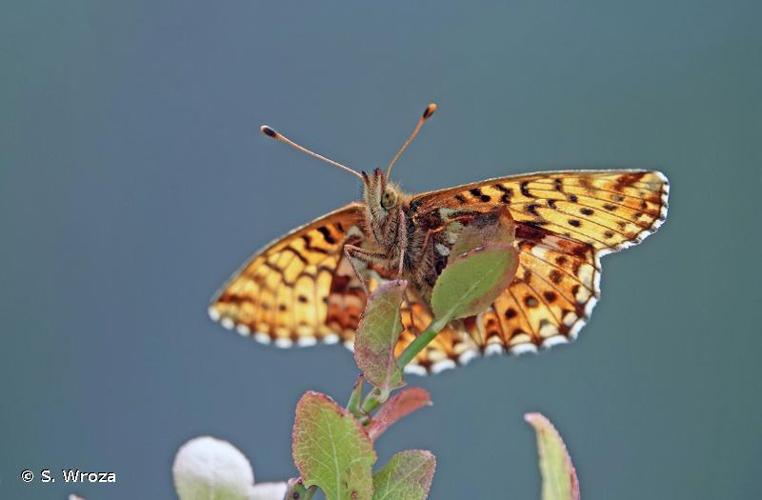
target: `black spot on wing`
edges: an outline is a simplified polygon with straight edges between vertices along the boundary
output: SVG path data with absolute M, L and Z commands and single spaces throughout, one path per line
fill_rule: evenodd
M 520 184 L 520 190 L 522 194 L 526 197 L 531 198 L 535 198 L 535 196 L 531 194 L 528 187 L 529 181 L 525 181 Z
M 490 196 L 483 193 L 480 188 L 473 188 L 469 190 L 469 192 L 473 197 L 478 199 L 482 202 L 487 202 L 491 201 L 491 197 Z
M 322 226 L 318 228 L 317 229 L 317 230 L 322 236 L 325 242 L 332 245 L 337 243 L 336 239 L 334 238 L 327 226 Z

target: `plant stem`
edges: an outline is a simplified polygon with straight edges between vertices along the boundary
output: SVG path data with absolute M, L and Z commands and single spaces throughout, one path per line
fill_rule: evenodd
M 347 408 L 357 418 L 363 418 L 369 415 L 389 398 L 389 390 L 384 391 L 376 387 L 370 391 L 360 405 L 359 400 L 362 394 L 363 378 L 359 377 L 354 386 Z M 437 336 L 440 331 L 446 327 L 449 322 L 449 316 L 432 320 L 428 327 L 409 344 L 401 354 L 397 360 L 397 364 L 401 370 L 409 363 Z
M 375 388 L 368 394 L 363 403 L 361 407 L 361 412 L 367 415 L 377 408 L 381 404 L 387 400 L 389 396 L 389 391 L 383 391 L 377 388 Z
M 416 357 L 437 335 L 445 327 L 449 321 L 449 318 L 444 318 L 442 319 L 434 319 L 429 325 L 426 330 L 416 337 L 405 349 L 399 357 L 397 361 L 399 367 L 402 369 Z
M 354 385 L 349 401 L 347 405 L 347 410 L 355 416 L 359 418 L 361 415 L 361 411 L 360 406 L 362 395 L 364 383 L 365 382 L 361 374 L 357 379 Z

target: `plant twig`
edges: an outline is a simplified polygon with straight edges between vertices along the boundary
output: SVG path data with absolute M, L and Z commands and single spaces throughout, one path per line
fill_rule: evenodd
M 385 391 L 378 388 L 374 388 L 367 396 L 363 402 L 361 409 L 362 413 L 367 415 L 374 411 L 377 407 L 384 403 L 389 397 L 390 392 L 387 390 Z
M 362 411 L 360 405 L 361 400 L 364 386 L 364 379 L 361 374 L 356 380 L 346 408 L 349 412 L 353 414 L 356 418 L 360 418 L 362 415 Z
M 431 322 L 424 332 L 417 336 L 405 349 L 399 357 L 397 361 L 399 367 L 402 369 L 414 359 L 437 335 L 446 326 L 449 321 L 449 318 L 444 318 L 442 319 L 436 319 Z

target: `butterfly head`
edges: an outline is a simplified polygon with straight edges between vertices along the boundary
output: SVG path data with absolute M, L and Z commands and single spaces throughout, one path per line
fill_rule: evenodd
M 391 213 L 396 213 L 402 201 L 403 195 L 397 185 L 389 181 L 387 177 L 381 169 L 375 168 L 372 173 L 362 172 L 363 182 L 363 197 L 371 218 L 378 220 L 383 219 Z
M 403 212 L 402 206 L 407 198 L 397 185 L 391 182 L 381 169 L 377 168 L 370 173 L 362 171 L 363 183 L 363 197 L 366 207 L 368 229 L 380 246 L 390 245 L 397 241 Z

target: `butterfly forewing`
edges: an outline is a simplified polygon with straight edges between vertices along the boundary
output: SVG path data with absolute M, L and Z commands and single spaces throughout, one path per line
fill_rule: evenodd
M 234 274 L 213 300 L 209 308 L 210 316 L 229 328 L 235 328 L 242 334 L 252 334 L 261 342 L 275 342 L 277 346 L 286 347 L 294 344 L 309 345 L 317 341 L 334 342 L 351 334 L 364 304 L 364 292 L 351 271 L 351 266 L 343 265 L 343 247 L 347 238 L 362 234 L 363 204 L 353 203 L 317 219 L 274 242 L 256 254 Z M 337 279 L 337 272 L 350 277 Z
M 444 207 L 461 207 L 479 203 L 504 204 L 508 207 L 515 221 L 541 226 L 551 232 L 591 245 L 594 249 L 611 251 L 637 242 L 660 225 L 666 216 L 668 184 L 662 173 L 654 171 L 563 171 L 520 175 L 493 179 L 416 196 L 411 203 L 418 214 Z

